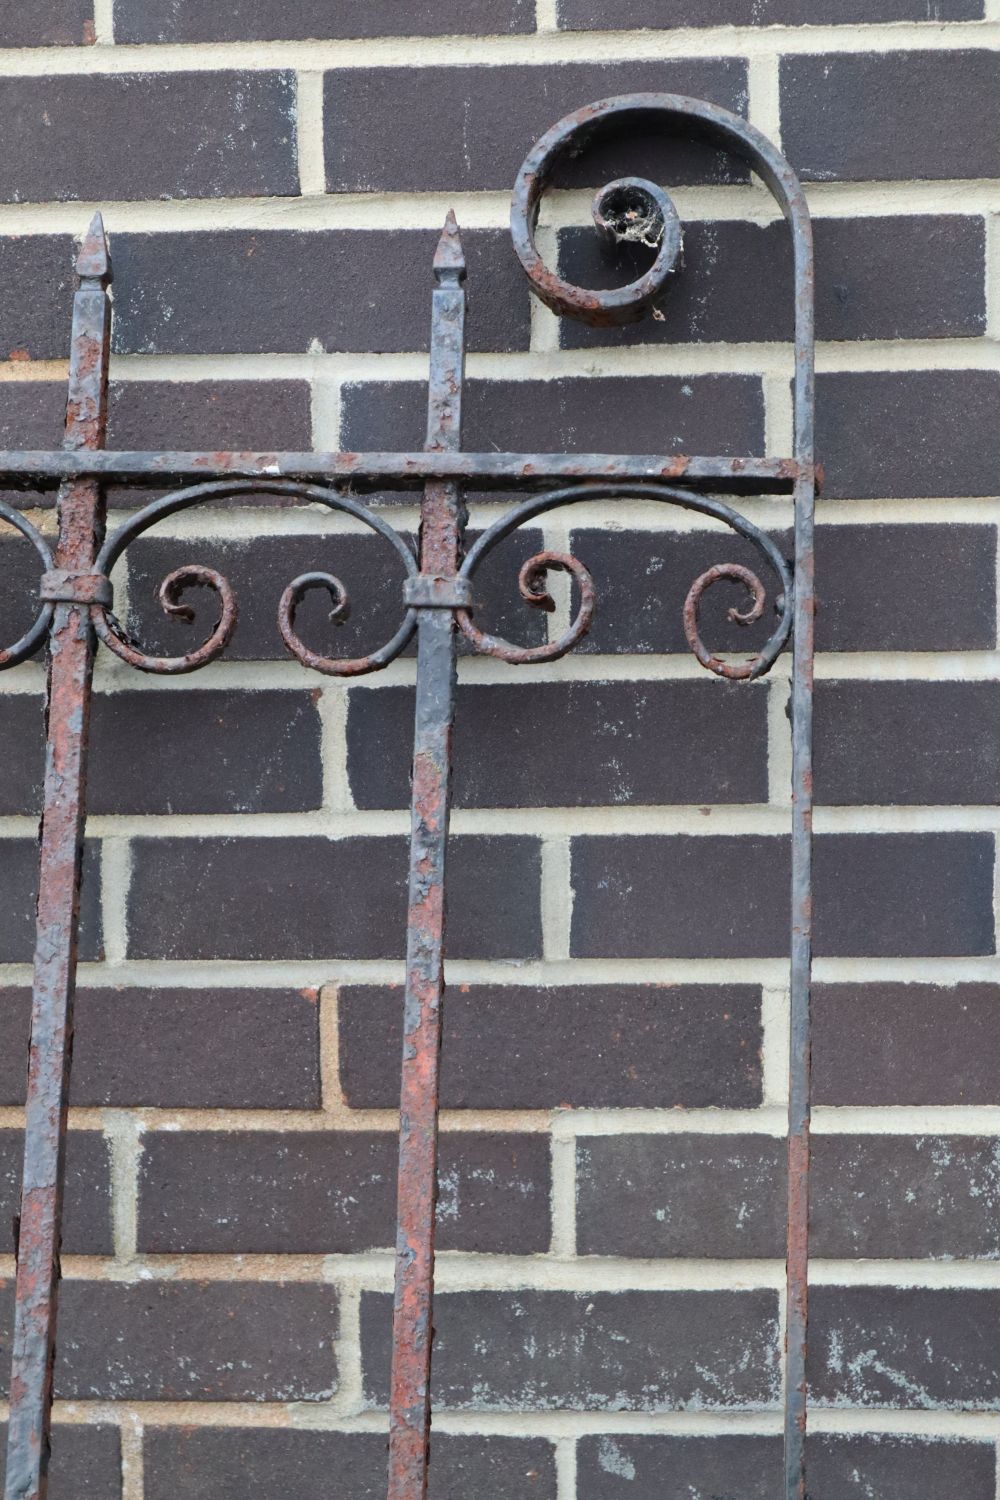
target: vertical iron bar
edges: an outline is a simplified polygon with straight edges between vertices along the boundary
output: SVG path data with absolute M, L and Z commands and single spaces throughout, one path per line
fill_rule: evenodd
M 15 1313 L 5 1500 L 44 1500 L 47 1493 L 53 1370 L 58 1299 L 60 1238 L 85 805 L 86 754 L 94 644 L 88 605 L 58 602 L 50 631 L 44 812 L 42 820 L 23 1178 L 19 1226 Z M 110 267 L 102 221 L 98 214 L 91 225 L 75 266 L 80 280 L 74 303 L 64 449 L 101 448 L 105 434 L 110 321 Z M 87 572 L 92 566 L 104 525 L 102 486 L 90 480 L 64 484 L 59 494 L 56 566 L 69 572 Z
M 390 1412 L 388 1500 L 426 1500 L 428 1467 L 439 1081 L 445 911 L 445 863 L 448 828 L 456 650 L 454 613 L 451 608 L 425 607 L 419 612 L 415 739 L 412 775 L 412 818 L 398 1181 L 397 1240 Z M 460 447 L 461 393 L 464 370 L 465 263 L 455 217 L 450 212 L 435 255 L 427 450 L 455 450 Z M 428 482 L 422 501 L 420 553 L 421 573 L 434 577 L 452 578 L 459 567 L 465 514 L 459 485 L 451 482 Z
M 806 1500 L 807 1472 L 806 1462 L 811 1080 L 812 855 L 813 788 L 812 751 L 815 598 L 814 589 L 815 424 L 814 319 L 814 264 L 810 221 L 802 189 L 796 181 L 791 197 L 796 274 L 796 333 L 794 395 L 795 455 L 806 471 L 795 486 L 795 566 L 791 713 L 792 725 L 792 858 L 791 893 L 790 1056 L 786 1281 L 785 1459 L 785 1500 Z

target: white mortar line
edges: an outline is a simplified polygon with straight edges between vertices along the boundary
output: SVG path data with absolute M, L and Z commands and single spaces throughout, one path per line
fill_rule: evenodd
M 565 1112 L 567 1117 L 558 1135 L 553 1134 L 551 1142 L 552 1196 L 552 1226 L 551 1255 L 562 1258 L 575 1257 L 577 1250 L 576 1215 L 577 1189 L 576 1158 L 576 1139 L 572 1132 L 572 1112 Z
M 113 1109 L 103 1110 L 104 1130 L 111 1152 L 112 1214 L 114 1253 L 118 1277 L 127 1280 L 134 1279 L 133 1267 L 137 1256 L 139 1171 L 143 1146 L 142 1142 L 143 1126 L 135 1113 Z
M 569 837 L 557 836 L 543 838 L 541 853 L 542 864 L 541 883 L 541 912 L 543 957 L 550 962 L 561 962 L 570 960 L 570 942 L 573 894 L 571 883 L 571 854 Z M 459 810 L 452 814 L 452 828 L 456 834 L 460 832 L 461 820 L 467 815 Z M 537 829 L 533 816 L 529 821 Z
M 575 1437 L 559 1437 L 555 1443 L 555 1455 L 556 1485 L 555 1500 L 577 1500 L 577 1445 Z
M 792 775 L 790 722 L 788 716 L 791 683 L 789 678 L 771 676 L 767 686 L 767 770 L 769 803 L 784 810 L 791 807 L 791 779 Z
M 787 986 L 780 988 L 765 988 L 762 993 L 762 1020 L 763 1034 L 761 1054 L 762 1076 L 762 1101 L 765 1106 L 773 1106 L 783 1110 L 787 1108 L 789 1080 L 790 994 Z
M 361 1339 L 361 1280 L 348 1276 L 337 1282 L 339 1323 L 335 1344 L 337 1372 L 337 1390 L 332 1400 L 322 1406 L 341 1416 L 351 1416 L 361 1411 L 364 1405 Z M 308 1426 L 307 1414 L 311 1410 L 303 1403 L 297 1409 L 298 1420 L 295 1425 Z
M 95 42 L 98 47 L 112 46 L 114 42 L 114 0 L 93 0 L 93 13 Z
M 314 378 L 311 393 L 311 423 L 313 446 L 316 451 L 338 451 L 340 443 L 341 403 L 341 382 L 335 375 L 325 373 Z M 330 516 L 334 513 L 324 512 Z
M 105 959 L 112 964 L 123 962 L 128 954 L 127 907 L 131 875 L 131 848 L 128 836 L 112 837 L 102 839 L 100 868 L 101 904 Z M 88 835 L 94 838 L 97 819 L 88 819 Z
M 773 52 L 762 51 L 751 55 L 748 61 L 748 88 L 749 102 L 747 114 L 750 123 L 771 140 L 775 146 L 781 149 L 780 83 L 780 56 L 777 50 Z
M 134 1409 L 121 1413 L 119 1424 L 119 1438 L 121 1447 L 122 1483 L 121 1500 L 143 1500 L 145 1492 L 144 1483 L 144 1429 L 141 1417 Z
M 558 0 L 535 0 L 535 16 L 536 32 L 545 33 L 549 32 L 558 33 L 559 29 Z
M 324 78 L 322 72 L 300 71 L 297 76 L 296 139 L 300 192 L 304 195 L 321 195 L 326 193 L 325 150 L 324 141 Z
M 398 36 L 350 40 L 245 42 L 0 49 L 0 73 L 8 76 L 237 70 L 250 71 L 352 69 L 434 66 L 479 66 L 493 68 L 514 65 L 540 68 L 566 62 L 634 63 L 641 60 L 715 58 L 727 56 L 755 58 L 774 54 L 844 54 L 918 51 L 953 52 L 1000 47 L 1000 23 L 991 20 L 947 23 L 915 22 L 801 26 L 733 26 L 584 32 L 546 31 L 517 35 L 408 37 Z
M 348 695 L 341 683 L 328 681 L 314 691 L 321 724 L 321 746 L 320 751 L 323 779 L 323 812 L 337 819 L 355 811 L 348 773 L 348 750 L 347 729 Z

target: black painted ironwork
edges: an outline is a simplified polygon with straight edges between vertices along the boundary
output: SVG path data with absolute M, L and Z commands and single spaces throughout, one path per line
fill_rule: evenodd
M 343 677 L 378 671 L 417 636 L 418 647 L 390 1427 L 389 1500 L 424 1500 L 427 1485 L 441 1007 L 444 990 L 445 892 L 457 633 L 477 650 L 516 664 L 552 660 L 571 650 L 590 628 L 596 585 L 584 565 L 571 554 L 543 551 L 524 562 L 520 593 L 530 607 L 552 609 L 545 578 L 554 570 L 570 575 L 577 597 L 575 618 L 561 638 L 523 648 L 486 633 L 477 622 L 474 583 L 480 561 L 521 525 L 565 504 L 641 497 L 712 516 L 752 543 L 771 575 L 776 622 L 765 646 L 742 662 L 712 652 L 698 631 L 704 591 L 721 581 L 741 586 L 749 602 L 729 614 L 740 625 L 761 619 L 769 593 L 745 565 L 723 562 L 693 581 L 684 609 L 685 634 L 701 665 L 724 678 L 753 679 L 767 672 L 792 634 L 792 735 L 791 1050 L 785 1407 L 785 1500 L 804 1500 L 805 1368 L 808 1251 L 811 812 L 811 722 L 813 623 L 814 392 L 813 263 L 809 217 L 801 186 L 778 150 L 746 121 L 711 104 L 674 95 L 640 94 L 598 101 L 561 120 L 529 153 L 516 182 L 512 212 L 513 242 L 534 293 L 558 314 L 613 326 L 658 310 L 681 263 L 681 227 L 671 199 L 653 182 L 626 177 L 601 189 L 594 202 L 595 227 L 607 242 L 639 241 L 654 251 L 650 270 L 617 291 L 576 288 L 544 265 L 533 238 L 539 206 L 553 169 L 603 128 L 657 125 L 705 141 L 750 165 L 778 202 L 791 228 L 795 289 L 794 449 L 780 458 L 469 453 L 461 449 L 466 268 L 457 225 L 450 214 L 435 256 L 427 440 L 422 453 L 204 453 L 104 451 L 111 271 L 101 219 L 92 224 L 78 259 L 65 442 L 58 452 L 0 451 L 0 479 L 7 487 L 58 488 L 59 533 L 54 549 L 18 509 L 0 501 L 0 516 L 32 543 L 40 559 L 39 613 L 23 637 L 0 655 L 4 667 L 49 647 L 47 755 L 5 1500 L 43 1500 L 46 1495 L 81 859 L 86 803 L 87 722 L 96 642 L 143 672 L 175 674 L 197 670 L 223 653 L 237 620 L 237 601 L 226 578 L 201 564 L 185 564 L 164 578 L 159 597 L 168 616 L 191 619 L 186 591 L 205 588 L 215 596 L 220 616 L 202 644 L 180 657 L 150 655 L 113 614 L 112 570 L 131 542 L 167 516 L 211 501 L 264 493 L 319 503 L 359 520 L 387 543 L 406 570 L 399 625 L 389 642 L 363 658 L 338 660 L 313 651 L 296 632 L 296 611 L 308 590 L 327 592 L 335 619 L 347 616 L 348 590 L 334 575 L 314 570 L 291 581 L 281 597 L 277 626 L 288 652 L 311 670 Z M 718 494 L 792 494 L 795 512 L 794 561 Z M 463 490 L 469 486 L 529 492 L 465 552 Z M 421 490 L 419 551 L 355 496 L 371 490 Z M 104 487 L 184 485 L 155 499 L 104 539 Z

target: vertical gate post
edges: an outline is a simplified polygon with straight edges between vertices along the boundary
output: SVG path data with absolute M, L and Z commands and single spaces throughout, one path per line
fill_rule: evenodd
M 59 1273 L 63 1176 L 71 1053 L 85 803 L 86 757 L 94 646 L 89 603 L 108 602 L 105 583 L 91 573 L 105 525 L 101 483 L 85 479 L 67 482 L 59 491 L 56 569 L 43 575 L 42 597 L 56 604 L 50 634 L 44 815 L 42 820 L 24 1160 L 20 1217 L 5 1500 L 45 1500 L 48 1486 L 49 1434 Z M 102 448 L 105 434 L 110 324 L 110 266 L 102 221 L 96 216 L 75 263 L 80 282 L 74 302 L 64 449 Z
M 391 1384 L 388 1500 L 423 1500 L 427 1493 L 439 1083 L 445 906 L 445 859 L 448 831 L 456 652 L 455 611 L 462 593 L 458 573 L 465 516 L 460 484 L 430 480 L 425 486 L 421 510 L 420 575 L 408 581 L 407 601 L 418 610 L 418 657 L 412 787 L 412 817 L 398 1172 L 397 1239 Z M 457 450 L 460 446 L 461 393 L 464 370 L 465 264 L 455 216 L 450 212 L 434 258 L 427 451 Z

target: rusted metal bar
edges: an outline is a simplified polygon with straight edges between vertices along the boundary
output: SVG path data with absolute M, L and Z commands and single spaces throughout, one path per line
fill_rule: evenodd
M 49 1432 L 58 1294 L 61 1222 L 85 806 L 86 759 L 94 643 L 89 601 L 102 599 L 102 587 L 92 573 L 104 525 L 102 491 L 97 481 L 73 480 L 60 489 L 56 569 L 45 573 L 42 593 L 55 606 L 50 631 L 44 814 L 42 821 L 24 1163 L 20 1212 L 5 1500 L 44 1500 L 48 1486 Z M 83 244 L 76 267 L 80 280 L 74 303 L 65 443 L 68 450 L 99 447 L 105 432 L 110 323 L 109 285 L 111 274 L 102 222 L 96 217 Z
M 449 811 L 456 658 L 455 609 L 459 600 L 469 601 L 468 587 L 456 589 L 465 518 L 460 486 L 432 479 L 426 486 L 421 510 L 420 579 L 411 580 L 408 596 L 418 611 L 418 663 L 412 787 L 412 819 L 398 1174 L 397 1238 L 390 1409 L 388 1500 L 426 1500 L 429 1461 L 431 1365 L 441 1012 L 444 989 L 445 871 Z M 454 451 L 460 446 L 462 385 L 464 373 L 465 263 L 455 217 L 450 213 L 435 255 L 429 392 L 428 449 Z
M 358 493 L 384 489 L 416 490 L 432 479 L 461 481 L 477 489 L 535 489 L 572 482 L 665 482 L 701 490 L 719 490 L 735 494 L 792 494 L 802 470 L 792 458 L 666 456 L 662 455 L 567 454 L 484 452 L 437 453 L 337 452 L 330 453 L 113 451 L 92 454 L 37 450 L 0 451 L 0 483 L 9 488 L 50 489 L 69 478 L 98 477 L 106 483 L 136 487 L 194 483 L 208 479 L 242 478 L 314 480 L 332 484 L 348 484 Z

